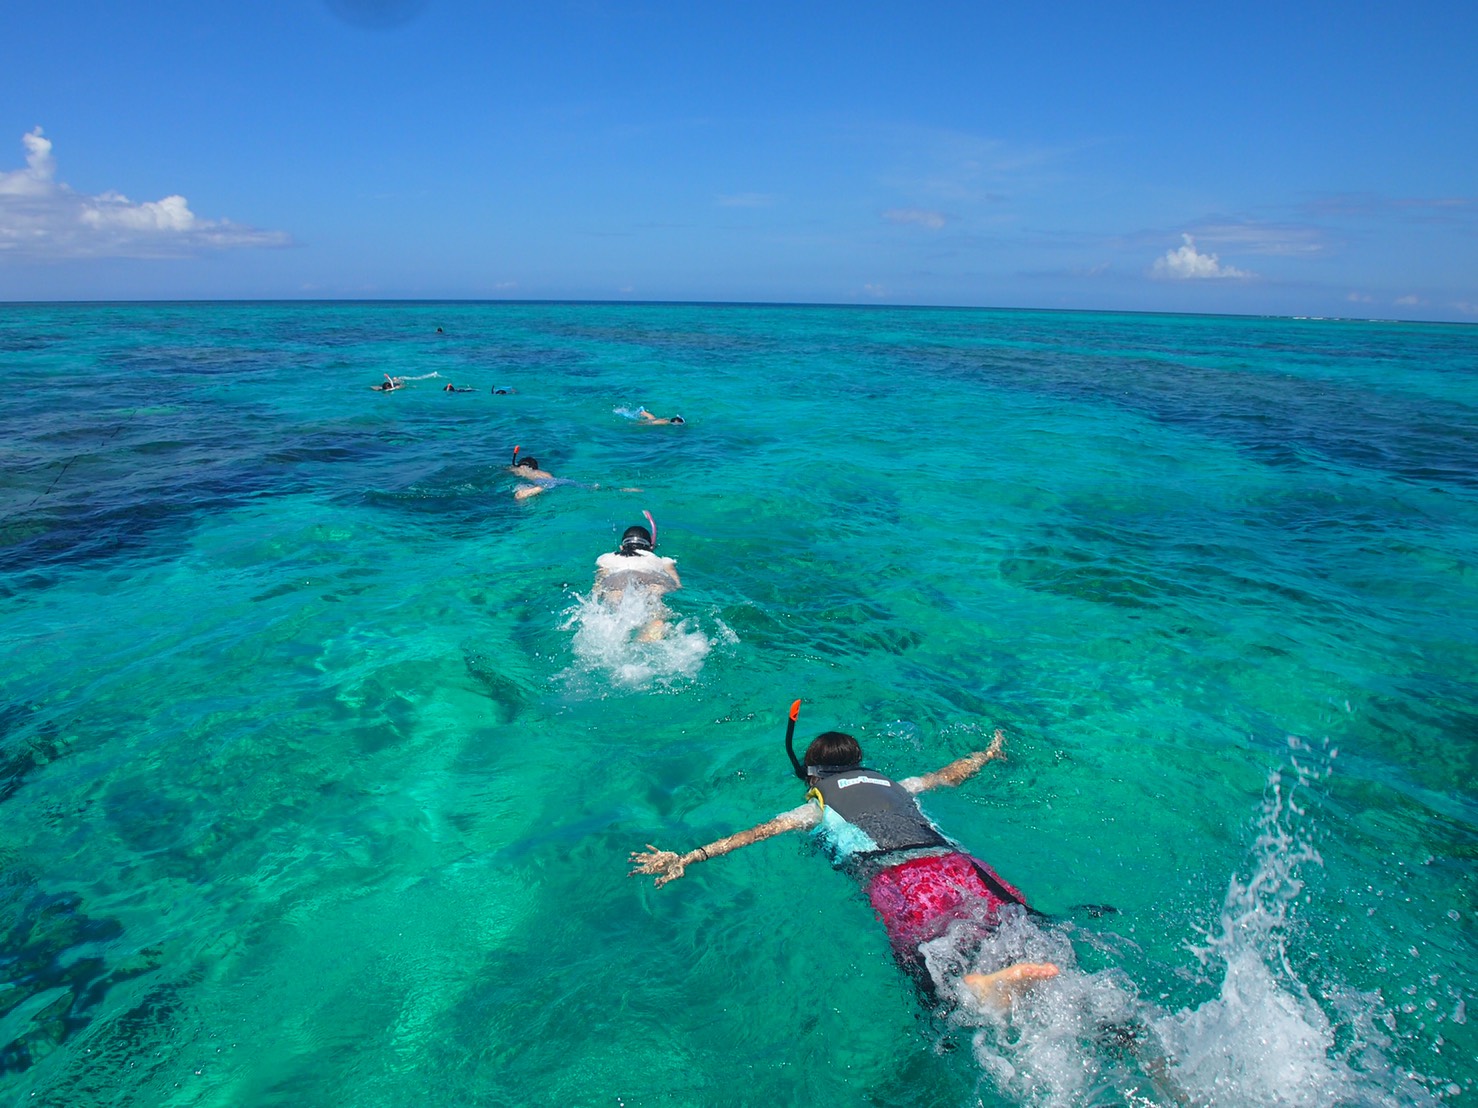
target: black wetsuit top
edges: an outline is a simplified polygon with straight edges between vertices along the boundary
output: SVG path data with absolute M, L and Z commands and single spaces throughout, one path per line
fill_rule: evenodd
M 876 771 L 860 767 L 818 777 L 814 782 L 825 806 L 865 835 L 872 842 L 862 844 L 863 849 L 848 852 L 852 859 L 864 856 L 874 860 L 880 855 L 925 848 L 955 849 L 954 845 L 938 831 L 921 811 L 913 795 L 899 783 Z

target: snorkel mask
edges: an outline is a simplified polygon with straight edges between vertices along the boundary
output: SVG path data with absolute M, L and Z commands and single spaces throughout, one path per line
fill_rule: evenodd
M 616 553 L 625 556 L 634 556 L 637 552 L 655 553 L 657 527 L 650 511 L 643 510 L 643 514 L 648 522 L 649 527 L 645 529 L 638 525 L 627 528 L 620 540 Z
M 617 552 L 624 555 L 630 555 L 636 552 L 653 552 L 653 543 L 648 530 L 637 525 L 627 529 L 623 534 Z

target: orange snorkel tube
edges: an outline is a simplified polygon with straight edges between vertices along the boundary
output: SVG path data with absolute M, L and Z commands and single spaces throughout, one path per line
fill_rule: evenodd
M 796 776 L 803 781 L 807 780 L 807 775 L 804 766 L 794 753 L 793 738 L 799 711 L 802 701 L 798 699 L 792 703 L 789 714 L 789 721 L 786 734 L 786 748 Z

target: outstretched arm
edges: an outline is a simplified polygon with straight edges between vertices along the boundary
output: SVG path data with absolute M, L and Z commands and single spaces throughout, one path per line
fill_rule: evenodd
M 915 794 L 942 786 L 956 787 L 975 774 L 990 760 L 1004 758 L 1004 731 L 997 729 L 987 750 L 972 753 L 934 772 L 904 780 L 899 783 L 911 793 Z
M 780 815 L 762 824 L 697 848 L 683 855 L 661 850 L 649 843 L 645 852 L 632 852 L 629 859 L 635 867 L 627 876 L 655 875 L 657 888 L 684 875 L 686 866 L 695 862 L 704 861 L 788 831 L 802 829 L 813 826 L 819 813 L 813 806 L 808 805 Z

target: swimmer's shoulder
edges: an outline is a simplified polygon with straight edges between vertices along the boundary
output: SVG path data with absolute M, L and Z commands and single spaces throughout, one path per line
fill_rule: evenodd
M 782 821 L 794 829 L 806 829 L 815 827 L 821 822 L 822 812 L 820 806 L 812 800 L 808 800 L 803 805 L 780 814 L 777 819 Z

